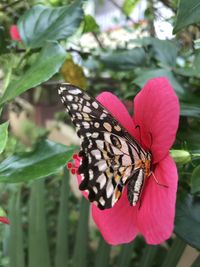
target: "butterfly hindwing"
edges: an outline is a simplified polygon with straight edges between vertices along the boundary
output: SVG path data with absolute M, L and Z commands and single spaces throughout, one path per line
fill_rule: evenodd
M 134 174 L 136 171 L 135 162 L 140 162 L 141 156 L 145 157 L 145 152 L 140 146 L 106 109 L 96 100 L 80 89 L 72 85 L 66 84 L 62 84 L 58 90 L 62 101 L 66 107 L 67 111 L 71 117 L 72 121 L 76 128 L 77 133 L 81 141 L 81 150 L 79 154 L 82 160 L 78 171 L 82 178 L 80 189 L 88 191 L 88 197 L 91 202 L 95 201 L 99 208 L 103 209 L 112 207 L 120 197 L 123 191 L 124 186 Z M 134 196 L 131 195 L 131 190 L 129 189 L 128 199 L 133 202 Z M 139 176 L 141 177 L 142 172 L 138 172 Z M 135 175 L 135 180 L 138 180 Z M 132 192 L 133 195 L 136 193 Z

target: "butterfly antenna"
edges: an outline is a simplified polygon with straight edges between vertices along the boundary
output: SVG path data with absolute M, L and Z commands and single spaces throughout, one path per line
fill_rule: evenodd
M 135 128 L 136 130 L 138 128 L 139 129 L 139 133 L 140 143 L 142 146 L 141 133 L 140 125 L 136 125 Z
M 149 150 L 151 151 L 151 150 L 153 143 L 153 137 L 151 132 L 149 132 L 150 138 L 150 146 Z

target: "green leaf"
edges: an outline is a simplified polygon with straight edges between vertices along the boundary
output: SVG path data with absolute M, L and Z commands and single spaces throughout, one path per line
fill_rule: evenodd
M 54 74 L 58 72 L 61 66 L 66 58 L 66 53 L 64 49 L 59 45 L 56 43 L 48 43 L 42 50 L 39 54 L 32 66 L 29 69 L 20 79 L 13 81 L 10 83 L 0 101 L 0 105 L 17 96 L 29 89 L 38 85 L 46 81 L 51 78 Z
M 180 111 L 181 116 L 191 117 L 200 118 L 200 106 L 197 106 L 199 105 L 192 103 L 194 104 L 191 104 L 181 103 L 181 113 Z
M 184 251 L 186 246 L 186 243 L 182 240 L 177 237 L 176 237 L 172 245 L 167 254 L 161 267 L 177 267 L 178 262 Z
M 200 265 L 200 254 L 196 259 L 191 266 L 192 267 L 199 267 Z
M 60 40 L 68 37 L 72 35 L 78 28 L 83 18 L 83 12 L 81 6 L 81 1 L 75 1 L 72 5 L 55 8 L 48 7 L 40 5 L 35 6 L 30 9 L 19 19 L 18 24 L 19 32 L 24 44 L 28 47 L 32 48 L 36 48 L 41 47 L 45 44 L 46 41 L 51 41 Z
M 191 1 L 185 0 L 180 0 L 177 14 L 177 18 L 173 32 L 174 34 L 178 32 L 182 29 L 192 24 L 194 24 L 200 22 L 200 15 L 199 17 L 200 11 L 200 1 L 198 0 L 189 0 Z
M 184 68 L 174 68 L 175 73 L 176 73 L 183 76 L 190 77 L 196 76 L 194 77 L 200 78 L 200 52 L 196 52 L 198 53 L 194 54 L 194 61 L 192 65 L 192 66 Z
M 22 222 L 21 207 L 20 202 L 21 188 L 19 187 L 17 191 L 12 193 L 10 201 L 9 209 L 10 229 L 9 249 L 10 267 L 24 267 L 25 265 L 24 244 L 22 226 Z
M 0 163 L 0 182 L 15 183 L 22 182 L 26 182 L 35 179 L 41 178 L 52 174 L 56 172 L 67 163 L 67 162 L 71 157 L 73 153 L 73 147 L 67 147 L 47 140 L 42 142 L 37 146 L 35 150 L 31 152 L 27 152 L 19 155 L 14 155 L 6 159 Z
M 8 127 L 9 123 L 7 122 L 6 122 L 0 125 L 0 152 L 1 154 L 4 150 L 7 142 L 8 134 Z
M 135 44 L 147 47 L 152 51 L 155 58 L 162 63 L 162 65 L 170 66 L 175 66 L 176 62 L 178 48 L 174 42 L 169 40 L 159 40 L 158 38 L 148 37 L 143 37 L 145 38 L 133 40 Z
M 130 263 L 132 258 L 132 254 L 135 244 L 135 242 L 132 242 L 128 244 L 123 244 L 121 252 L 118 257 L 117 263 L 117 267 L 121 267 L 128 266 L 126 267 L 130 266 Z
M 45 196 L 44 179 L 42 180 L 34 181 L 31 186 L 31 193 L 29 205 L 29 227 L 28 232 L 29 236 L 28 241 L 28 252 L 29 257 L 28 260 L 29 262 L 28 267 L 34 267 L 39 266 L 50 267 L 50 256 L 48 244 L 47 229 L 45 211 Z
M 9 51 L 8 46 L 9 45 L 8 40 L 9 40 L 7 34 L 6 36 L 6 32 L 4 28 L 5 27 L 0 26 L 0 41 L 1 39 L 0 46 L 0 54 L 3 54 L 8 52 Z
M 64 175 L 62 181 L 61 191 L 60 196 L 60 204 L 58 217 L 57 230 L 56 245 L 55 266 L 58 267 L 66 267 L 69 260 L 68 243 L 69 223 L 68 224 L 69 214 L 68 204 L 69 198 L 69 190 L 70 192 L 69 183 L 69 171 L 64 166 Z
M 188 194 L 187 194 L 178 199 L 177 204 L 176 210 L 175 229 L 175 233 L 190 245 L 197 248 L 198 249 L 200 249 L 200 200 L 196 199 L 192 196 Z
M 192 174 L 191 181 L 191 191 L 193 194 L 198 193 L 200 192 L 200 165 L 198 166 L 194 169 L 194 170 Z
M 89 207 L 89 202 L 83 197 L 81 201 L 80 209 L 80 213 L 78 226 L 76 236 L 75 246 L 74 250 L 73 261 L 73 266 L 83 267 L 87 267 L 88 266 L 87 264 L 88 240 L 88 227 Z
M 90 15 L 85 15 L 84 20 L 84 26 L 83 33 L 94 32 L 98 31 L 99 29 L 99 27 L 94 18 Z
M 135 48 L 131 50 L 126 50 L 122 51 L 122 50 L 111 52 L 113 53 L 106 54 L 102 54 L 100 58 L 100 60 L 104 65 L 107 68 L 109 68 L 116 71 L 126 71 L 133 70 L 134 67 L 137 67 L 144 64 L 145 60 L 145 52 L 143 48 Z
M 123 12 L 128 16 L 130 15 L 133 10 L 136 6 L 137 4 L 140 0 L 124 0 L 122 8 Z
M 99 243 L 96 255 L 95 264 L 94 266 L 97 267 L 108 267 L 109 265 L 109 259 L 111 248 L 111 246 L 106 243 L 102 237 L 101 236 Z
M 141 257 L 140 267 L 148 267 L 153 265 L 154 259 L 156 255 L 159 248 L 158 246 L 148 245 L 147 245 L 144 250 L 142 258 Z
M 166 77 L 170 80 L 169 81 L 179 97 L 183 97 L 184 93 L 184 89 L 182 87 L 176 79 L 173 74 L 170 70 L 162 69 L 152 69 L 150 70 L 142 70 L 140 71 L 138 76 L 133 82 L 139 86 L 139 87 L 143 87 L 146 82 L 150 79 L 156 77 Z

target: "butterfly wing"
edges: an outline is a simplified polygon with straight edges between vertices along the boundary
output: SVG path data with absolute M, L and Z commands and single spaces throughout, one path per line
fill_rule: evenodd
M 58 91 L 62 101 L 66 107 L 67 111 L 71 117 L 72 121 L 76 128 L 77 133 L 81 141 L 81 150 L 79 154 L 82 160 L 78 171 L 82 178 L 82 181 L 79 187 L 82 190 L 88 190 L 88 197 L 91 202 L 96 202 L 97 206 L 101 209 L 111 208 L 121 196 L 124 186 L 136 170 L 135 166 L 135 162 L 140 160 L 141 155 L 145 155 L 145 151 L 140 146 L 109 112 L 95 99 L 90 96 L 79 88 L 69 84 L 62 84 Z

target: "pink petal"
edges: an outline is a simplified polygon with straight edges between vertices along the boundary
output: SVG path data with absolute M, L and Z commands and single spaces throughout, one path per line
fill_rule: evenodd
M 106 242 L 112 245 L 116 245 L 129 242 L 133 240 L 136 236 L 138 231 L 136 227 L 137 223 L 136 224 L 136 219 L 137 211 L 135 207 L 131 207 L 127 199 L 126 190 L 124 190 L 121 199 L 117 202 L 113 208 L 105 210 L 101 210 L 92 203 L 92 215 L 95 222 Z
M 106 92 L 104 92 L 97 96 L 97 100 L 114 116 L 129 133 L 134 136 L 135 134 L 135 127 L 132 119 L 131 118 L 131 117 L 123 103 L 114 95 L 112 93 Z
M 173 230 L 174 224 L 175 208 L 177 185 L 178 177 L 176 165 L 169 155 L 165 159 L 158 163 L 154 172 L 155 176 L 160 183 L 168 186 L 168 188 L 163 187 L 157 184 L 152 175 L 148 178 L 149 180 L 142 198 L 141 208 L 138 211 L 138 228 L 139 230 L 145 238 L 148 244 L 159 244 L 163 242 L 171 236 Z
M 141 135 L 142 145 L 152 151 L 154 163 L 159 161 L 164 158 L 167 154 L 175 139 L 176 133 L 178 127 L 179 117 L 179 104 L 178 99 L 173 89 L 167 79 L 162 77 L 149 80 L 139 94 L 135 97 L 134 102 L 134 124 L 140 126 L 140 131 Z

